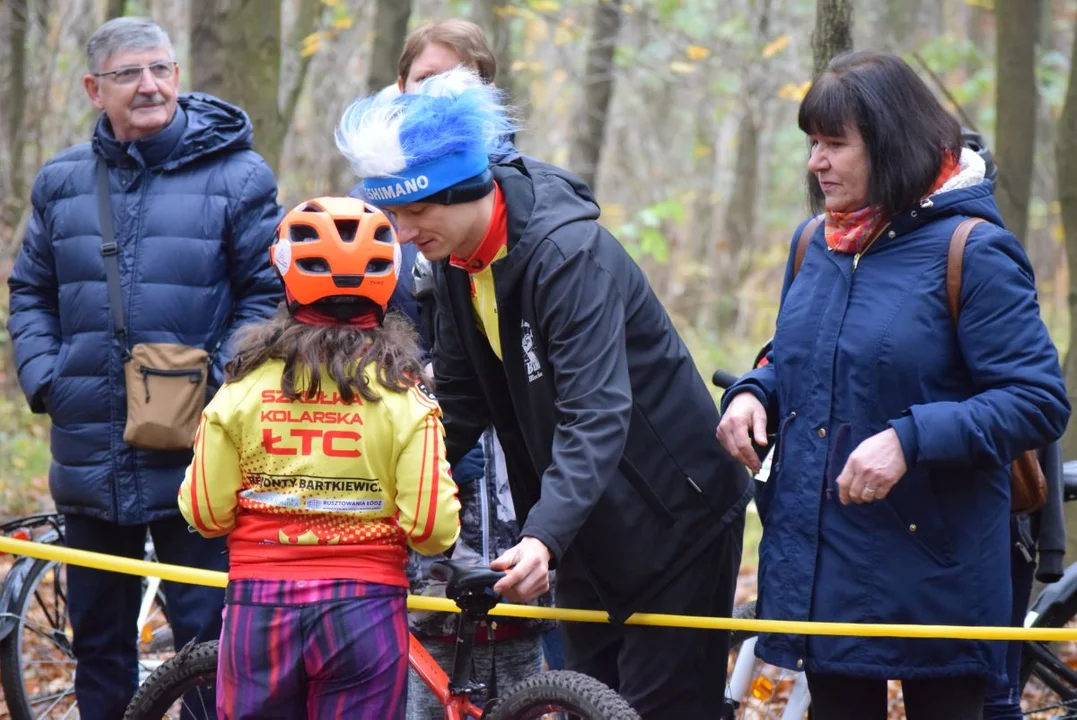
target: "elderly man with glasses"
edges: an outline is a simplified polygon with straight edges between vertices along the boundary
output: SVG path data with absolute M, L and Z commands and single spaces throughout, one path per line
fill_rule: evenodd
M 239 326 L 272 313 L 280 298 L 267 253 L 281 215 L 273 172 L 252 148 L 251 122 L 241 110 L 206 94 L 178 95 L 180 69 L 167 33 L 151 20 L 127 17 L 108 21 L 93 34 L 87 45 L 89 71 L 83 81 L 89 100 L 101 113 L 90 141 L 65 150 L 44 165 L 33 184 L 32 216 L 10 278 L 10 321 L 18 378 L 33 411 L 52 417 L 50 487 L 57 509 L 65 515 L 67 544 L 75 548 L 140 558 L 148 530 L 162 562 L 220 570 L 227 569 L 224 540 L 205 540 L 189 532 L 177 509 L 177 491 L 191 456 L 187 437 L 178 447 L 129 437 L 132 401 L 162 400 L 184 391 L 183 382 L 204 383 L 194 394 L 195 414 L 221 383 L 231 341 Z M 76 694 L 82 719 L 121 717 L 138 681 L 136 622 L 140 600 L 140 579 L 72 566 L 68 568 L 68 604 L 74 639 Z M 210 639 L 219 636 L 223 590 L 166 583 L 168 615 L 177 648 L 193 638 Z M 132 358 L 132 348 L 148 345 L 168 351 L 198 355 L 201 370 L 154 370 Z M 146 393 L 126 391 L 133 378 L 146 384 Z

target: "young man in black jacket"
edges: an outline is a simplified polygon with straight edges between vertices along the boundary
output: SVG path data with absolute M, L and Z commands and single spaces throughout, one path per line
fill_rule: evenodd
M 504 448 L 521 538 L 492 565 L 509 573 L 494 589 L 515 601 L 529 601 L 547 589 L 550 566 L 558 567 L 557 605 L 568 608 L 602 608 L 610 613 L 613 625 L 564 624 L 567 665 L 613 686 L 646 718 L 710 717 L 722 701 L 728 649 L 728 633 L 623 626 L 619 623 L 635 611 L 729 616 L 740 559 L 744 508 L 750 495 L 747 473 L 722 450 L 711 434 L 719 416 L 686 348 L 640 269 L 598 220 L 599 209 L 586 185 L 566 171 L 514 154 L 491 166 L 487 159 L 512 130 L 496 91 L 460 68 L 428 80 L 418 94 L 387 101 L 371 98 L 352 105 L 342 120 L 336 141 L 362 179 L 365 196 L 393 216 L 401 242 L 413 242 L 433 265 L 437 304 L 434 359 L 436 391 L 444 413 L 450 463 L 473 446 L 483 429 L 493 423 Z

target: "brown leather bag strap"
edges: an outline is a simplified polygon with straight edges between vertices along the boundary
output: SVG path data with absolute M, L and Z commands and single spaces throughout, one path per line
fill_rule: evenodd
M 956 332 L 960 311 L 960 298 L 962 283 L 962 276 L 963 256 L 967 241 L 972 230 L 978 225 L 987 221 L 980 218 L 968 218 L 960 223 L 955 230 L 950 241 L 947 260 L 946 288 L 949 313 Z
M 802 265 L 811 240 L 815 232 L 824 218 L 824 214 L 820 214 L 809 221 L 804 227 L 798 238 L 794 256 L 793 277 L 797 275 Z

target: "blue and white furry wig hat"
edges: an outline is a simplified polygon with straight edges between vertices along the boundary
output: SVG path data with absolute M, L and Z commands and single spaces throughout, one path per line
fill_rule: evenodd
M 492 190 L 492 176 L 489 170 L 489 156 L 503 147 L 505 137 L 516 130 L 507 107 L 501 101 L 502 93 L 492 86 L 485 84 L 474 70 L 459 67 L 423 81 L 416 94 L 395 95 L 384 91 L 354 102 L 345 112 L 336 131 L 336 143 L 362 181 L 361 193 L 367 201 L 382 207 L 422 201 L 448 204 L 476 200 Z

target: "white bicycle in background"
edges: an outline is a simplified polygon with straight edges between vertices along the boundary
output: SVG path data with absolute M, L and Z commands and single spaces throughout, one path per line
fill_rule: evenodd
M 722 720 L 776 719 L 785 720 L 802 720 L 808 713 L 810 706 L 810 696 L 805 674 L 770 666 L 757 659 L 754 652 L 757 639 L 755 633 L 739 632 L 734 631 L 731 643 L 731 655 L 735 652 L 735 659 L 728 677 L 725 705 L 721 716 Z M 733 618 L 755 619 L 755 601 L 735 607 Z
M 720 720 L 802 720 L 807 716 L 810 706 L 810 697 L 805 673 L 786 670 L 769 665 L 756 658 L 755 649 L 758 638 L 754 631 L 733 631 L 731 637 L 731 657 L 733 661 L 728 673 L 725 700 L 720 716 Z M 739 619 L 756 619 L 756 605 L 755 600 L 735 606 L 732 617 Z M 755 480 L 764 483 L 769 476 L 772 449 L 765 457 Z M 716 372 L 714 380 L 716 385 L 727 387 L 732 378 Z

